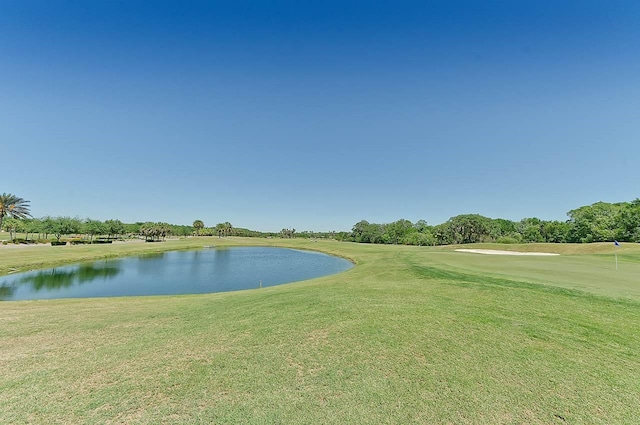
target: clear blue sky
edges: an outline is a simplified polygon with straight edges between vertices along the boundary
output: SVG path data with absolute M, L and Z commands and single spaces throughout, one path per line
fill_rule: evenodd
M 349 230 L 356 221 L 388 222 L 403 218 L 438 224 L 457 214 L 474 213 L 516 220 L 527 217 L 564 220 L 568 210 L 598 201 L 630 201 L 640 196 L 638 170 L 640 155 L 640 1 L 324 1 L 320 2 L 278 1 L 22 1 L 0 0 L 0 192 L 9 192 L 30 200 L 33 216 L 56 215 L 187 224 L 201 218 L 209 226 L 223 221 L 258 230 Z

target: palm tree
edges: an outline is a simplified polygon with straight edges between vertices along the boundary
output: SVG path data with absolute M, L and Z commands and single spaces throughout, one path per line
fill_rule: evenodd
M 199 232 L 203 227 L 204 229 L 204 224 L 202 220 L 196 220 L 193 222 L 193 226 L 195 230 L 196 234 L 196 236 L 199 236 Z
M 226 222 L 222 225 L 224 226 L 224 231 L 226 235 L 227 236 L 231 235 L 231 233 L 233 229 L 233 227 L 230 222 Z
M 3 193 L 0 197 L 0 230 L 2 227 L 2 223 L 5 216 L 7 216 L 19 219 L 30 217 L 29 205 L 30 202 L 11 194 Z
M 223 237 L 222 236 L 225 232 L 225 227 L 223 223 L 218 223 L 215 228 L 219 238 Z

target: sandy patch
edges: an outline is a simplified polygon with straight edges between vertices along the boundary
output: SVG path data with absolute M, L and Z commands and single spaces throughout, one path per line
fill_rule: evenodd
M 561 255 L 556 253 L 534 252 L 525 252 L 507 251 L 501 250 L 479 249 L 457 249 L 454 251 L 461 252 L 476 253 L 480 254 L 491 255 L 501 255 L 524 256 L 554 256 Z

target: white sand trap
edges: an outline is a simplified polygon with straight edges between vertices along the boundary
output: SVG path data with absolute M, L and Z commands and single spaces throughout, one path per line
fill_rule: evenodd
M 534 252 L 525 252 L 507 251 L 501 250 L 479 249 L 457 249 L 454 251 L 461 252 L 476 253 L 480 254 L 491 255 L 501 255 L 524 256 L 554 256 L 561 255 L 556 253 Z

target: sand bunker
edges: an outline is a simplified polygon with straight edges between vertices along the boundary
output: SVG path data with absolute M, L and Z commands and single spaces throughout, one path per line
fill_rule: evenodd
M 457 249 L 454 251 L 461 252 L 476 253 L 480 254 L 491 255 L 502 255 L 525 256 L 554 256 L 561 255 L 556 253 L 534 252 L 525 252 L 507 251 L 501 250 L 479 249 Z

